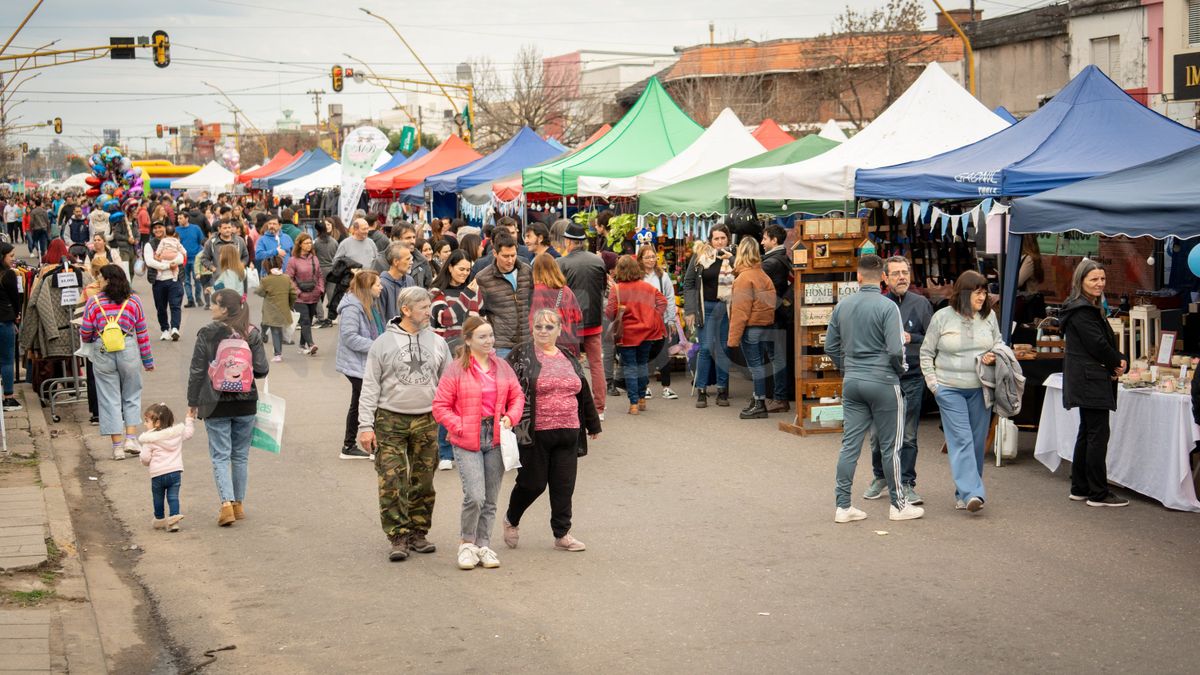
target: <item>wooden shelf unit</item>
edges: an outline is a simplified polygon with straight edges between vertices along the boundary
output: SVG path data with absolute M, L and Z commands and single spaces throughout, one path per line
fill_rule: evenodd
M 858 291 L 858 284 L 853 279 L 858 260 L 857 253 L 865 238 L 865 220 L 856 218 L 835 218 L 800 221 L 796 226 L 804 228 L 798 242 L 792 247 L 795 360 L 793 367 L 795 386 L 795 415 L 792 422 L 779 422 L 779 430 L 802 436 L 811 434 L 838 433 L 842 431 L 841 422 L 821 422 L 811 420 L 813 409 L 825 406 L 841 406 L 842 376 L 824 350 L 829 318 L 836 303 L 843 296 Z M 839 398 L 838 403 L 822 403 L 821 398 Z

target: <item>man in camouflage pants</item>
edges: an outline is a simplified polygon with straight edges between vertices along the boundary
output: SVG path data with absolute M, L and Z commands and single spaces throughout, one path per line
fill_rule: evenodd
M 359 406 L 359 441 L 364 449 L 375 454 L 379 488 L 381 524 L 391 544 L 389 561 L 407 560 L 410 551 L 433 553 L 437 547 L 427 540 L 435 498 L 433 476 L 437 462 L 437 424 L 431 416 L 432 404 L 439 379 L 452 358 L 445 341 L 429 328 L 431 298 L 427 291 L 418 286 L 400 290 L 396 303 L 401 315 L 389 322 L 385 331 L 372 345 L 368 354 Z

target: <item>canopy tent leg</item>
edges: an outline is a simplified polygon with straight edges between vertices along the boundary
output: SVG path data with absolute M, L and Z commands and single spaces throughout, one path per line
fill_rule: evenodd
M 1015 299 L 1020 263 L 1020 253 L 1005 257 L 1002 251 L 1001 302 L 1002 300 L 1000 328 L 1002 336 L 1005 342 L 1011 345 L 1012 323 L 1015 306 Z M 1007 250 L 1021 251 L 1022 234 L 1007 234 Z M 1007 232 L 1007 214 L 1003 214 L 1002 220 L 1005 231 Z

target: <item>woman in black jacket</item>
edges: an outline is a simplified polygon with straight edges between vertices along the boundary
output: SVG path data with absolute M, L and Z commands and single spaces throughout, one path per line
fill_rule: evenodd
M 588 438 L 597 439 L 601 431 L 600 420 L 581 366 L 575 358 L 555 345 L 562 327 L 557 311 L 547 308 L 535 312 L 532 317 L 533 341 L 520 344 L 507 357 L 515 372 L 524 392 L 526 402 L 521 421 L 514 430 L 518 438 L 521 464 L 510 498 L 504 525 L 504 541 L 509 548 L 518 546 L 518 528 L 522 514 L 548 487 L 550 493 L 551 523 L 556 549 L 575 552 L 586 550 L 585 545 L 571 535 L 572 499 L 576 478 L 578 457 L 586 455 Z
M 217 489 L 221 503 L 217 525 L 226 526 L 245 517 L 243 506 L 248 475 L 248 457 L 257 408 L 258 394 L 256 384 L 252 382 L 248 392 L 215 390 L 210 379 L 209 366 L 216 361 L 222 341 L 230 337 L 244 339 L 250 350 L 253 379 L 265 378 L 270 370 L 260 331 L 249 323 L 249 308 L 243 301 L 241 293 L 232 289 L 222 289 L 212 294 L 211 305 L 212 321 L 198 332 L 189 372 L 187 396 L 190 413 L 204 420 Z
M 15 249 L 9 242 L 0 242 L 0 375 L 2 375 L 3 397 L 3 412 L 21 410 L 22 406 L 14 396 L 15 364 L 15 353 L 17 341 L 17 324 L 21 311 L 22 299 L 17 278 L 17 272 L 13 269 L 15 258 Z
M 1093 260 L 1085 258 L 1077 267 L 1073 276 L 1072 292 L 1063 307 L 1060 320 L 1065 340 L 1063 404 L 1066 409 L 1080 408 L 1080 423 L 1072 464 L 1070 499 L 1077 501 L 1085 500 L 1089 506 L 1119 507 L 1128 505 L 1128 501 L 1118 497 L 1109 490 L 1107 479 L 1106 456 L 1110 432 L 1109 413 L 1116 410 L 1117 377 L 1125 371 L 1127 363 L 1118 349 L 1115 337 L 1105 318 L 1101 305 L 1106 279 L 1104 267 Z

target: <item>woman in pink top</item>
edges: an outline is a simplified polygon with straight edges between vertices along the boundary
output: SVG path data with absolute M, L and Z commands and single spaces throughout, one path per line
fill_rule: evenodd
M 556 550 L 583 551 L 586 546 L 570 534 L 572 513 L 571 506 L 577 471 L 577 459 L 587 453 L 587 438 L 596 439 L 601 432 L 600 420 L 580 365 L 574 357 L 556 346 L 562 327 L 558 312 L 550 307 L 532 313 L 532 343 L 522 343 L 507 356 L 525 393 L 524 415 L 515 430 L 520 446 L 521 465 L 512 491 L 504 525 L 504 541 L 511 548 L 517 548 L 519 521 L 526 509 L 549 487 L 552 524 Z
M 178 498 L 183 471 L 182 448 L 184 441 L 191 438 L 194 433 L 194 413 L 189 413 L 182 424 L 175 424 L 174 414 L 165 403 L 157 403 L 147 408 L 144 414 L 144 421 L 147 431 L 139 436 L 141 462 L 148 467 L 151 478 L 151 488 L 154 513 L 153 529 L 166 529 L 171 533 L 179 530 L 179 521 L 183 519 Z M 164 500 L 169 513 L 164 508 Z
M 464 490 L 461 520 L 461 541 L 457 558 L 458 566 L 466 571 L 480 565 L 486 568 L 500 567 L 498 557 L 490 547 L 498 494 L 504 471 L 500 447 L 500 427 L 510 429 L 522 415 L 524 396 L 512 368 L 504 361 L 493 357 L 494 334 L 491 325 L 477 316 L 470 316 L 463 325 L 462 333 L 465 349 L 448 367 L 439 384 L 432 411 L 435 418 L 447 431 Z

